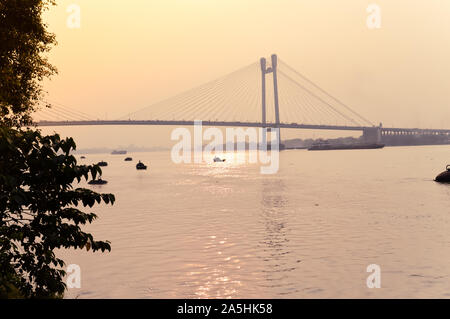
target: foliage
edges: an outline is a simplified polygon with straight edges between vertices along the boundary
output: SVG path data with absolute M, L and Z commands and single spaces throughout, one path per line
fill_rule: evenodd
M 77 208 L 80 206 L 91 208 L 96 203 L 114 203 L 115 199 L 113 194 L 100 194 L 84 188 L 74 188 L 72 184 L 91 177 L 94 179 L 101 174 L 101 168 L 96 165 L 77 165 L 76 158 L 70 153 L 77 148 L 72 138 L 61 139 L 59 135 L 43 136 L 37 130 L 22 130 L 0 127 L 0 295 L 11 293 L 11 287 L 17 287 L 23 297 L 45 298 L 60 295 L 65 291 L 63 261 L 55 256 L 54 250 L 61 248 L 82 248 L 105 251 L 111 249 L 109 242 L 96 241 L 91 234 L 82 231 L 81 226 L 92 222 L 97 216 L 93 213 L 85 213 Z
M 41 80 L 56 73 L 56 69 L 49 63 L 45 55 L 56 43 L 55 36 L 47 31 L 41 16 L 43 11 L 56 3 L 52 0 L 0 0 L 0 125 L 18 127 L 31 124 L 31 114 L 37 107 L 42 93 Z
M 78 207 L 91 207 L 102 202 L 114 204 L 115 197 L 111 194 L 100 194 L 84 188 L 74 188 L 73 183 L 94 178 L 102 172 L 97 165 L 87 166 L 78 164 L 71 152 L 76 146 L 72 138 L 61 139 L 59 135 L 42 136 L 38 130 L 24 130 L 20 128 L 32 124 L 31 114 L 36 110 L 43 94 L 42 80 L 56 73 L 56 69 L 49 63 L 46 54 L 56 43 L 55 36 L 47 31 L 47 27 L 42 21 L 42 13 L 51 6 L 56 4 L 54 0 L 0 0 L 0 298 L 10 297 L 17 298 L 50 298 L 61 297 L 65 291 L 64 276 L 64 261 L 56 257 L 55 250 L 61 248 L 85 248 L 94 251 L 111 249 L 109 242 L 96 241 L 91 234 L 82 231 L 81 226 L 94 221 L 97 216 L 93 213 L 82 212 Z

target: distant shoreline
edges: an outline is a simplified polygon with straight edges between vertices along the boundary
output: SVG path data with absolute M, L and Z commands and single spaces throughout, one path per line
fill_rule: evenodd
M 89 154 L 108 154 L 118 156 L 122 154 L 110 154 L 115 148 L 88 148 L 86 149 L 81 149 L 74 152 L 74 154 L 80 155 Z M 123 147 L 119 149 L 123 149 L 127 151 L 127 153 L 158 152 L 171 151 L 171 148 L 161 147 L 139 148 L 131 149 Z M 385 147 L 394 147 L 417 146 L 441 146 L 450 145 L 450 143 L 425 143 L 421 144 L 394 144 L 392 145 L 386 144 Z M 300 145 L 294 145 L 290 144 L 291 139 L 281 142 L 288 145 L 285 150 L 306 150 L 310 146 Z M 226 147 L 224 147 L 222 151 L 226 152 Z M 248 144 L 246 144 L 246 150 L 248 150 Z

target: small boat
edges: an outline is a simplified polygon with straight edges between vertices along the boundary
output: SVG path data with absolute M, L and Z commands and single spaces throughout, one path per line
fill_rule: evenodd
M 384 148 L 385 144 L 373 143 L 366 143 L 344 144 L 332 144 L 328 142 L 320 142 L 315 144 L 314 144 L 308 148 L 309 151 L 326 150 L 345 150 L 366 149 L 377 149 Z
M 140 161 L 136 164 L 136 169 L 139 170 L 146 170 L 147 168 L 147 166 Z
M 104 161 L 101 161 L 100 163 L 99 161 L 97 165 L 100 166 L 104 166 L 102 167 L 107 166 L 108 166 L 108 163 Z
M 450 183 L 450 165 L 447 165 L 446 167 L 446 171 L 445 171 L 438 175 L 435 179 L 436 182 L 445 183 Z
M 225 162 L 226 159 L 222 159 L 216 156 L 216 158 L 215 156 L 213 160 L 215 161 L 213 162 Z
M 127 154 L 127 151 L 125 150 L 114 150 L 110 153 L 113 155 L 122 155 Z
M 108 183 L 107 181 L 103 180 L 100 178 L 96 180 L 92 180 L 88 182 L 88 184 L 93 185 L 103 185 Z
M 123 160 L 126 161 L 132 161 L 132 158 L 131 157 L 127 157 Z
M 82 159 L 83 159 L 87 158 L 84 156 L 79 157 Z

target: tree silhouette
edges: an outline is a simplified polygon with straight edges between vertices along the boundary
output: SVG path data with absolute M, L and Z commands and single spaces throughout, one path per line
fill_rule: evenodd
M 102 173 L 98 165 L 78 165 L 76 159 L 71 153 L 77 146 L 72 138 L 61 139 L 58 134 L 43 136 L 39 130 L 21 128 L 32 123 L 31 114 L 35 110 L 42 95 L 41 81 L 56 72 L 56 68 L 49 64 L 45 55 L 56 42 L 54 35 L 48 33 L 41 17 L 43 11 L 55 2 L 50 0 L 0 0 L 0 297 L 51 298 L 62 296 L 66 288 L 64 281 L 64 261 L 56 257 L 54 249 L 65 248 L 77 248 L 95 251 L 110 251 L 111 247 L 109 241 L 96 241 L 92 234 L 83 232 L 81 227 L 87 223 L 92 223 L 97 217 L 94 213 L 81 211 L 78 207 L 90 208 L 99 203 L 114 204 L 115 198 L 113 194 L 100 194 L 84 188 L 75 188 L 74 185 L 82 180 L 94 179 Z

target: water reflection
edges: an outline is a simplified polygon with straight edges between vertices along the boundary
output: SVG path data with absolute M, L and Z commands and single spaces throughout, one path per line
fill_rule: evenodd
M 232 255 L 229 248 L 233 247 L 234 243 L 229 242 L 228 238 L 222 238 L 212 235 L 207 238 L 203 250 L 208 257 L 208 263 L 195 272 L 188 272 L 186 277 L 190 280 L 192 278 L 195 282 L 191 282 L 196 288 L 194 293 L 197 298 L 232 298 L 236 296 L 242 284 L 240 280 L 236 279 L 236 273 L 240 268 L 240 261 L 237 256 Z
M 291 277 L 290 273 L 296 270 L 296 263 L 291 261 L 293 252 L 289 246 L 289 213 L 288 200 L 285 196 L 287 189 L 282 179 L 271 179 L 263 180 L 261 191 L 262 196 L 261 205 L 261 221 L 264 225 L 265 229 L 263 237 L 260 243 L 265 246 L 262 248 L 263 255 L 258 257 L 264 262 L 265 267 L 262 271 L 264 275 L 264 283 L 262 287 L 277 291 L 279 295 L 284 295 L 296 292 L 296 283 L 292 280 L 286 280 Z

